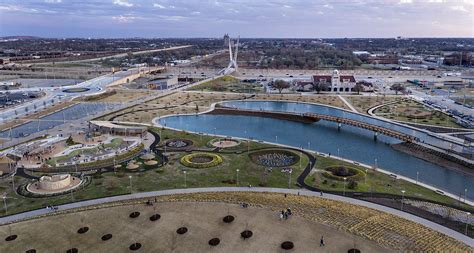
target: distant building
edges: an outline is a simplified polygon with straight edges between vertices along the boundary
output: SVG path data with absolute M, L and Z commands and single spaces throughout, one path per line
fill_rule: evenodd
M 382 55 L 371 55 L 367 57 L 367 62 L 371 64 L 398 64 L 399 60 L 398 56 L 394 54 L 384 54 Z
M 326 84 L 326 89 L 323 91 L 340 92 L 354 92 L 354 86 L 356 85 L 356 81 L 354 76 L 352 75 L 340 75 L 338 70 L 334 70 L 332 74 L 333 75 L 314 75 L 312 78 L 313 85 L 316 85 L 317 83 L 321 83 L 321 82 Z

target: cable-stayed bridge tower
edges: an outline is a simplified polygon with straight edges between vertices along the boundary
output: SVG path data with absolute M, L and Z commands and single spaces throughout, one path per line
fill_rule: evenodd
M 229 62 L 228 66 L 220 71 L 219 70 L 219 74 L 228 75 L 233 73 L 237 71 L 238 70 L 238 66 L 237 62 L 238 52 L 239 43 L 240 35 L 235 42 L 231 39 L 229 39 L 229 44 L 228 42 L 229 50 Z M 234 47 L 234 51 L 233 53 L 233 49 Z

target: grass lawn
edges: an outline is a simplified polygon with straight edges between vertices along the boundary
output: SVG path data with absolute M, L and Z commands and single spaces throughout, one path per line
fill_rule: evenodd
M 458 205 L 458 201 L 449 197 L 437 193 L 432 190 L 423 187 L 407 181 L 399 179 L 395 179 L 386 174 L 359 166 L 325 157 L 317 156 L 317 160 L 315 168 L 305 181 L 308 184 L 324 190 L 333 191 L 338 191 L 343 192 L 344 190 L 348 192 L 354 191 L 361 192 L 373 192 L 386 193 L 398 195 L 402 195 L 402 190 L 405 190 L 405 196 L 409 196 L 416 197 L 453 205 Z M 342 165 L 355 168 L 367 173 L 365 178 L 357 181 L 357 187 L 353 189 L 348 189 L 348 180 L 346 183 L 346 187 L 344 187 L 344 181 L 340 181 L 327 178 L 322 173 L 324 168 L 338 165 Z M 466 205 L 462 204 L 464 208 L 468 208 L 474 211 L 474 208 Z
M 411 100 L 404 100 L 397 103 L 383 106 L 375 110 L 374 113 L 379 116 L 394 120 L 412 123 L 416 123 L 421 124 L 438 126 L 451 127 L 462 128 L 462 126 L 458 125 L 453 117 L 451 117 L 439 111 L 433 110 L 415 101 Z
M 251 83 L 243 82 L 238 79 L 231 76 L 225 76 L 218 78 L 201 84 L 190 88 L 187 90 L 200 91 L 213 91 L 226 92 L 247 93 L 255 93 L 263 91 L 262 87 L 256 83 Z
M 251 161 L 246 150 L 267 149 L 265 148 L 282 149 L 271 145 L 257 142 L 248 142 L 244 141 L 238 146 L 226 149 L 218 153 L 223 159 L 223 163 L 214 167 L 202 169 L 184 167 L 178 160 L 189 152 L 168 152 L 169 161 L 163 168 L 158 165 L 150 166 L 141 165 L 145 170 L 139 170 L 132 171 L 125 168 L 125 164 L 115 172 L 109 172 L 92 176 L 91 183 L 72 194 L 67 194 L 60 196 L 41 198 L 29 198 L 17 195 L 12 191 L 11 178 L 1 180 L 0 192 L 7 193 L 8 214 L 16 213 L 45 207 L 47 205 L 58 205 L 70 202 L 124 194 L 132 192 L 142 192 L 189 187 L 234 186 L 244 186 L 258 186 L 287 188 L 289 184 L 289 174 L 281 172 L 281 168 L 274 168 L 270 173 L 266 167 L 258 165 Z M 406 190 L 406 196 L 417 196 L 452 204 L 454 200 L 410 183 L 400 180 L 394 180 L 380 172 L 369 172 L 366 183 L 360 182 L 357 190 L 369 191 L 371 187 L 375 191 L 401 194 L 401 189 Z M 154 132 L 161 133 L 163 143 L 168 139 L 188 139 L 193 141 L 193 149 L 200 149 L 208 152 L 212 150 L 207 144 L 214 136 L 192 134 L 182 131 L 165 130 L 154 128 Z M 329 179 L 327 184 L 322 184 L 323 179 L 317 171 L 306 179 L 308 183 L 325 189 L 338 190 L 342 191 L 343 184 L 335 181 L 335 187 L 331 186 L 333 182 Z M 292 170 L 290 187 L 297 188 L 295 184 L 297 177 L 309 162 L 307 156 L 302 156 L 300 161 L 291 166 Z M 331 158 L 318 157 L 316 168 L 320 169 L 332 165 L 338 165 L 337 161 Z M 27 183 L 26 179 L 16 176 L 15 181 L 16 186 Z M 1 210 L 0 215 L 4 216 L 5 212 Z M 141 163 L 141 158 L 134 158 Z M 298 151 L 293 152 L 299 156 Z M 41 176 L 37 172 L 35 176 Z M 184 172 L 186 171 L 186 181 Z

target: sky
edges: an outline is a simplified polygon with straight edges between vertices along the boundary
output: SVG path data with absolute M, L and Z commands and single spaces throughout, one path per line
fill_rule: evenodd
M 101 0 L 0 0 L 0 36 L 14 36 L 23 35 L 60 38 L 72 37 L 111 38 L 140 37 L 151 38 L 166 37 L 221 37 L 225 33 L 236 36 L 255 38 L 341 38 L 394 37 L 398 36 L 409 37 L 474 37 L 474 0 L 285 0 Z

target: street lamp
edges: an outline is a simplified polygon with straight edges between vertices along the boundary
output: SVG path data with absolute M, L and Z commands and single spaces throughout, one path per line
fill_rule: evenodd
M 365 180 L 364 184 L 368 183 L 367 182 L 368 170 L 366 167 L 365 172 L 366 172 L 365 176 Z
M 275 143 L 278 143 L 278 136 L 276 134 L 275 139 Z
M 236 182 L 238 186 L 239 184 L 239 169 L 236 169 L 236 180 L 237 178 Z
M 186 177 L 187 171 L 182 172 L 184 173 L 184 182 L 185 188 L 187 188 L 187 184 Z
M 288 184 L 288 188 L 291 188 L 291 176 L 292 172 L 290 169 L 289 174 L 289 179 Z
M 6 195 L 4 195 L 2 196 L 4 204 L 5 214 L 9 213 L 8 212 L 6 199 L 7 199 Z
M 377 169 L 377 159 L 376 157 L 374 161 L 375 163 L 375 168 L 373 169 Z
M 416 184 L 418 184 L 419 178 L 419 173 L 417 170 Z
M 402 192 L 401 208 L 402 212 L 403 211 L 404 197 L 405 190 L 400 191 Z
M 130 194 L 132 194 L 132 177 L 133 176 L 129 175 L 129 179 L 130 189 Z
M 344 182 L 343 195 L 344 197 L 345 195 L 346 181 L 348 179 L 345 177 L 343 178 Z
M 465 234 L 467 237 L 468 229 L 469 219 L 469 215 L 471 214 L 470 212 L 466 212 L 466 220 L 465 224 L 466 222 L 465 226 L 466 224 L 465 229 Z
M 467 200 L 467 188 L 465 188 L 464 192 L 465 190 L 464 199 L 465 204 Z

